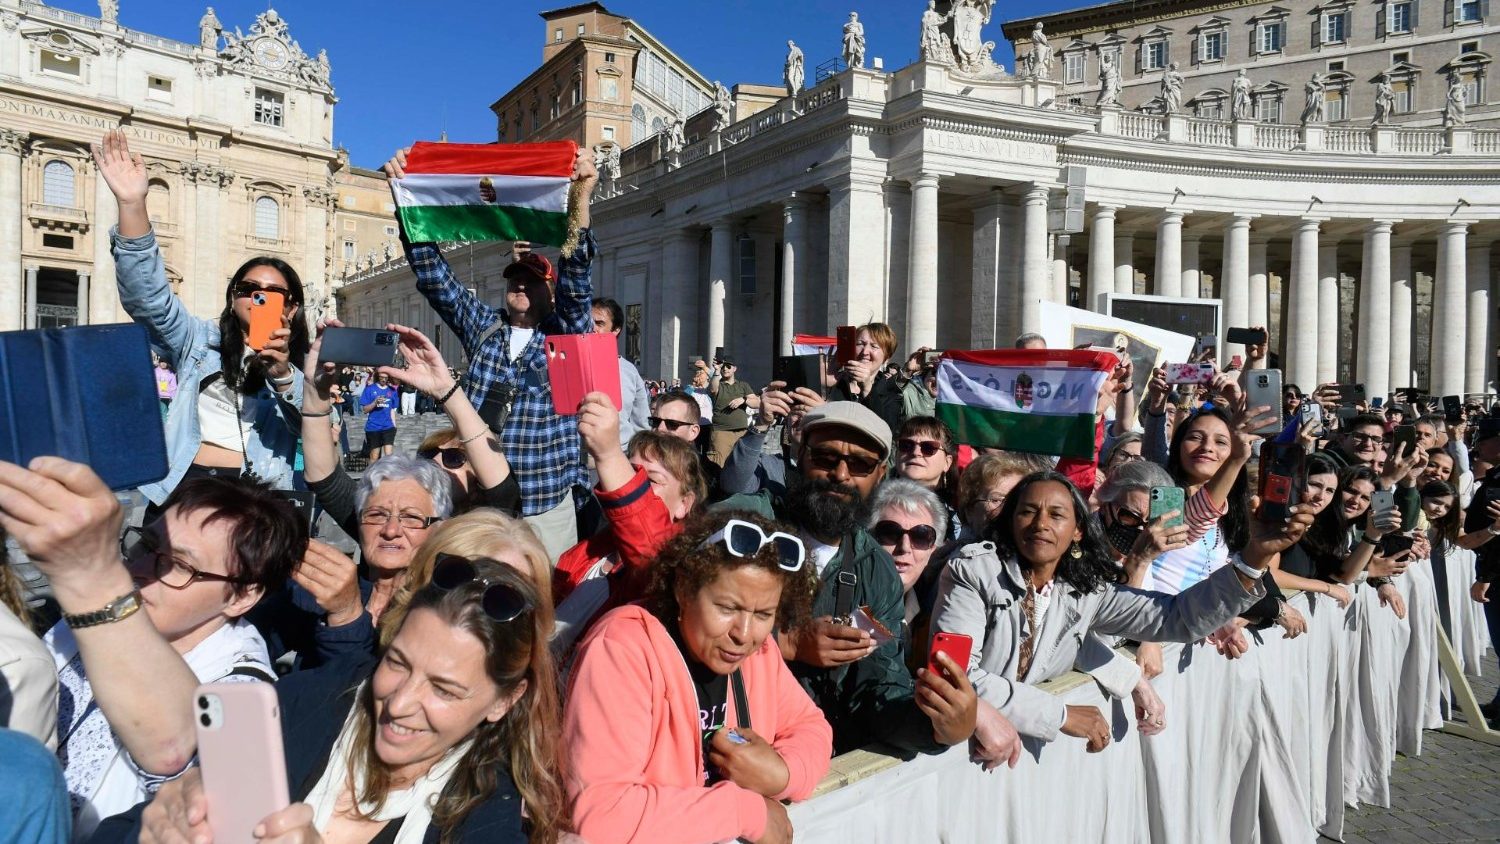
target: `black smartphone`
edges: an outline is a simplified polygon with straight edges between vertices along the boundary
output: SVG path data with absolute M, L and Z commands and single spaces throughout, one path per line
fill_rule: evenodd
M 1334 386 L 1338 397 L 1338 401 L 1342 404 L 1355 404 L 1366 400 L 1366 386 L 1362 383 L 1357 383 L 1353 384 L 1338 384 Z
M 716 365 L 722 361 L 724 354 L 724 346 L 718 346 L 714 348 L 713 357 L 713 363 Z
M 1446 422 L 1455 423 L 1462 419 L 1463 407 L 1461 398 L 1456 395 L 1448 395 L 1441 398 L 1442 406 Z
M 835 581 L 835 604 L 833 617 L 837 623 L 848 625 L 854 609 L 855 594 L 858 583 L 858 577 L 856 573 L 851 571 L 838 571 Z
M 275 490 L 276 494 L 290 502 L 302 518 L 306 519 L 309 529 L 313 528 L 315 510 L 314 505 L 316 496 L 310 491 L 286 490 Z
M 1410 550 L 1414 543 L 1414 537 L 1401 534 L 1388 534 L 1381 539 L 1378 551 L 1379 555 L 1387 558 L 1396 556 Z
M 1231 344 L 1254 345 L 1265 345 L 1269 339 L 1266 329 L 1238 328 L 1229 328 L 1226 334 L 1226 341 Z
M 1398 456 L 1402 455 L 1409 456 L 1415 453 L 1418 439 L 1415 425 L 1409 424 L 1403 424 L 1395 427 L 1392 436 L 1392 456 Z
M 824 356 L 820 354 L 781 356 L 776 358 L 773 370 L 773 380 L 785 382 L 785 391 L 789 393 L 799 388 L 808 388 L 820 396 L 824 396 Z
M 1274 523 L 1284 521 L 1291 517 L 1291 510 L 1300 500 L 1302 467 L 1305 459 L 1305 453 L 1299 443 L 1262 443 L 1259 468 L 1259 494 L 1261 501 L 1259 516 L 1263 521 Z
M 382 329 L 348 328 L 330 326 L 324 330 L 319 356 L 320 361 L 363 366 L 395 366 L 398 349 L 399 336 L 396 332 Z

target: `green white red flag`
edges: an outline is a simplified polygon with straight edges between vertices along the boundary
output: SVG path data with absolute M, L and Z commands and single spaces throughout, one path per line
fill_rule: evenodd
M 954 431 L 959 443 L 1040 454 L 1093 459 L 1095 448 L 1095 417 L 1100 388 L 1118 363 L 1114 353 L 1086 350 L 1014 350 L 946 351 L 939 363 L 936 415 Z
M 578 149 L 574 141 L 525 144 L 469 144 L 417 142 L 407 154 L 404 177 L 391 182 L 397 213 L 410 242 L 522 240 L 552 246 L 564 246 L 569 236 L 569 191 Z

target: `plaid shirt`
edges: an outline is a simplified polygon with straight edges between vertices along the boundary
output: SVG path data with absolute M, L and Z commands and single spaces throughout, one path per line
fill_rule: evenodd
M 555 414 L 544 348 L 544 335 L 592 332 L 591 264 L 597 249 L 591 230 L 583 229 L 574 255 L 559 261 L 555 305 L 515 362 L 507 357 L 511 329 L 506 311 L 488 306 L 458 281 L 435 243 L 407 244 L 407 258 L 417 278 L 417 288 L 461 342 L 469 359 L 466 393 L 475 407 L 481 407 L 491 388 L 499 384 L 516 388 L 512 411 L 501 433 L 501 445 L 522 489 L 522 515 L 535 515 L 555 508 L 572 486 L 588 486 L 575 417 Z M 499 319 L 504 323 L 480 348 L 474 348 L 484 331 Z

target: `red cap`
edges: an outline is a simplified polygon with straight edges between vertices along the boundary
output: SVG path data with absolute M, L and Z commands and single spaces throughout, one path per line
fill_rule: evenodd
M 534 252 L 527 252 L 522 255 L 520 260 L 512 263 L 503 272 L 504 278 L 511 278 L 516 274 L 522 271 L 529 272 L 549 284 L 555 281 L 556 277 L 553 266 L 547 258 Z

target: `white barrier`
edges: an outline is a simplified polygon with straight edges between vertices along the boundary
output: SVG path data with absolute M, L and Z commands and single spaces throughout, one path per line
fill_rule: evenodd
M 907 761 L 866 749 L 838 757 L 812 800 L 788 807 L 798 842 L 1033 841 L 1112 842 L 1313 842 L 1319 833 L 1341 839 L 1345 807 L 1371 802 L 1389 806 L 1389 770 L 1396 751 L 1419 753 L 1421 731 L 1442 725 L 1436 706 L 1440 687 L 1435 650 L 1438 598 L 1425 560 L 1396 580 L 1409 608 L 1406 620 L 1398 620 L 1368 586 L 1355 587 L 1355 601 L 1343 611 L 1328 596 L 1299 594 L 1289 600 L 1308 620 L 1308 634 L 1289 641 L 1276 626 L 1260 633 L 1245 656 L 1231 662 L 1203 644 L 1164 646 L 1164 673 L 1152 683 L 1167 704 L 1167 731 L 1146 739 L 1136 734 L 1129 701 L 1109 700 L 1089 677 L 1074 673 L 1042 685 L 1071 704 L 1099 705 L 1114 726 L 1114 742 L 1099 754 L 1086 754 L 1083 741 L 1064 736 L 1049 744 L 1031 744 L 1019 767 L 984 773 L 961 747 Z M 1482 648 L 1469 653 L 1476 667 Z

